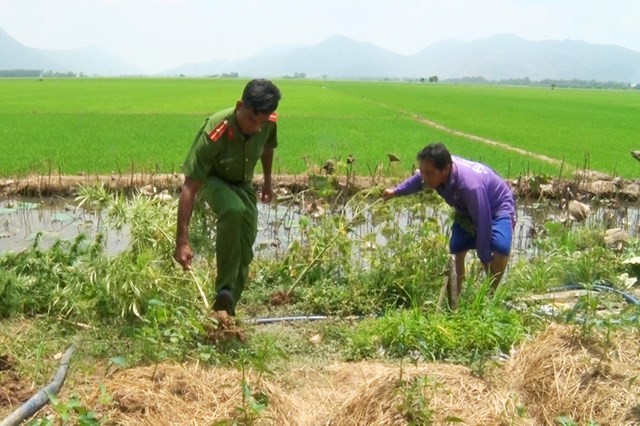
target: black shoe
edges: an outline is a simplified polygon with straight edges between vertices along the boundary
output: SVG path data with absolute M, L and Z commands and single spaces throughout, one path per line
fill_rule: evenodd
M 236 314 L 233 308 L 233 297 L 230 291 L 226 289 L 221 289 L 217 294 L 213 306 L 213 311 L 225 311 L 228 315 L 233 316 Z

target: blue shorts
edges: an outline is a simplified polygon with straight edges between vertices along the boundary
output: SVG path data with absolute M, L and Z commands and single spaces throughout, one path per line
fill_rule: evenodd
M 506 256 L 510 255 L 512 241 L 513 225 L 511 218 L 507 216 L 502 216 L 492 220 L 492 236 L 490 246 L 492 251 Z M 452 233 L 449 245 L 451 253 L 458 253 L 470 250 L 476 248 L 476 241 L 475 236 L 465 229 L 458 223 L 454 221 L 451 231 Z

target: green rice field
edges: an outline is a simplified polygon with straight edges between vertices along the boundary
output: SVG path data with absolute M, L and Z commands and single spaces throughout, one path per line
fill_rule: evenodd
M 427 84 L 301 80 L 276 81 L 283 95 L 279 110 L 279 147 L 275 158 L 274 173 L 301 173 L 330 159 L 340 161 L 352 154 L 356 159 L 355 170 L 358 175 L 371 175 L 381 163 L 386 173 L 405 175 L 413 168 L 417 151 L 429 142 L 443 141 L 454 154 L 487 163 L 507 178 L 530 174 L 570 175 L 574 170 L 586 168 L 628 178 L 637 177 L 640 165 L 629 153 L 640 148 L 640 93 L 635 91 L 593 90 Z M 88 174 L 178 171 L 196 132 L 205 117 L 221 109 L 233 106 L 247 80 L 190 79 L 0 79 L 0 145 L 2 149 L 0 176 L 18 177 L 30 174 Z M 388 153 L 400 157 L 400 163 L 389 164 Z

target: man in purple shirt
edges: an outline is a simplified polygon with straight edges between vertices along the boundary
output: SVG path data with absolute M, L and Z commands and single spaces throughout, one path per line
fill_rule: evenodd
M 385 200 L 397 196 L 408 195 L 422 190 L 424 184 L 433 189 L 456 211 L 450 242 L 450 251 L 454 254 L 457 279 L 457 288 L 456 295 L 460 294 L 465 276 L 465 258 L 468 250 L 475 248 L 479 258 L 485 268 L 491 275 L 493 290 L 499 284 L 508 263 L 512 241 L 512 234 L 516 219 L 514 195 L 505 181 L 490 168 L 480 163 L 469 161 L 451 154 L 442 143 L 426 145 L 417 155 L 420 171 L 396 187 L 385 190 L 382 195 Z

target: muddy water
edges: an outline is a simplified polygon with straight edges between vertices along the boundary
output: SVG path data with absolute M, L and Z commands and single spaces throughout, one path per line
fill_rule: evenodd
M 34 244 L 37 234 L 40 239 L 40 247 L 45 248 L 50 247 L 56 240 L 71 240 L 82 233 L 92 239 L 101 231 L 105 236 L 106 253 L 114 255 L 126 248 L 129 240 L 127 227 L 121 231 L 115 231 L 107 228 L 103 217 L 93 212 L 85 210 L 74 205 L 73 200 L 55 197 L 44 199 L 27 199 L 23 198 L 0 201 L 0 254 L 9 251 L 18 252 Z M 300 207 L 296 204 L 281 203 L 277 205 L 264 205 L 259 202 L 259 232 L 255 247 L 257 256 L 267 256 L 283 252 L 299 235 Z M 555 202 L 520 204 L 518 211 L 518 221 L 514 233 L 514 252 L 523 254 L 531 251 L 532 236 L 543 232 L 544 222 L 566 220 L 566 216 Z M 611 208 L 602 206 L 594 208 L 585 223 L 603 229 L 617 227 L 624 229 L 631 236 L 637 236 L 640 225 L 640 209 L 637 204 Z M 375 244 L 384 244 L 385 240 L 375 219 L 371 217 L 363 223 L 353 228 L 354 238 L 363 237 L 368 234 L 376 234 Z M 403 212 L 396 217 L 401 226 L 409 226 L 415 219 L 408 213 Z M 433 213 L 445 231 L 447 231 L 448 213 Z M 328 214 L 329 207 L 320 208 L 305 214 Z
M 568 227 L 578 228 L 583 226 L 594 227 L 603 231 L 612 228 L 622 228 L 631 238 L 640 235 L 640 208 L 637 204 L 619 205 L 615 207 L 599 206 L 591 206 L 592 210 L 587 219 L 581 222 L 573 221 L 557 202 L 527 203 L 519 201 L 517 212 L 517 222 L 514 230 L 513 241 L 513 253 L 514 257 L 531 255 L 535 253 L 535 248 L 532 243 L 535 236 L 545 234 L 545 223 L 552 222 L 563 223 Z M 278 209 L 263 207 L 260 211 L 260 223 L 261 227 L 256 248 L 259 256 L 262 249 L 268 252 L 278 251 L 286 248 L 293 238 L 297 237 L 295 231 L 287 230 L 286 224 L 291 224 L 295 229 L 300 214 L 294 209 L 286 209 L 282 207 Z M 355 227 L 350 227 L 352 231 L 352 238 L 363 238 L 368 234 L 376 234 L 375 244 L 383 245 L 387 242 L 381 232 L 381 227 L 373 217 L 369 217 L 365 223 Z M 448 209 L 435 210 L 427 207 L 426 216 L 435 217 L 444 233 L 448 235 L 451 221 Z M 416 219 L 407 211 L 397 212 L 395 219 L 401 227 L 415 225 Z
M 0 254 L 9 251 L 18 252 L 34 244 L 39 237 L 39 246 L 46 249 L 59 240 L 72 240 L 80 234 L 85 234 L 89 239 L 93 239 L 100 231 L 104 232 L 106 236 L 106 251 L 110 254 L 115 254 L 127 247 L 129 238 L 126 230 L 119 232 L 106 229 L 104 219 L 97 214 L 77 207 L 71 201 L 59 198 L 39 199 L 23 199 L 0 200 Z

